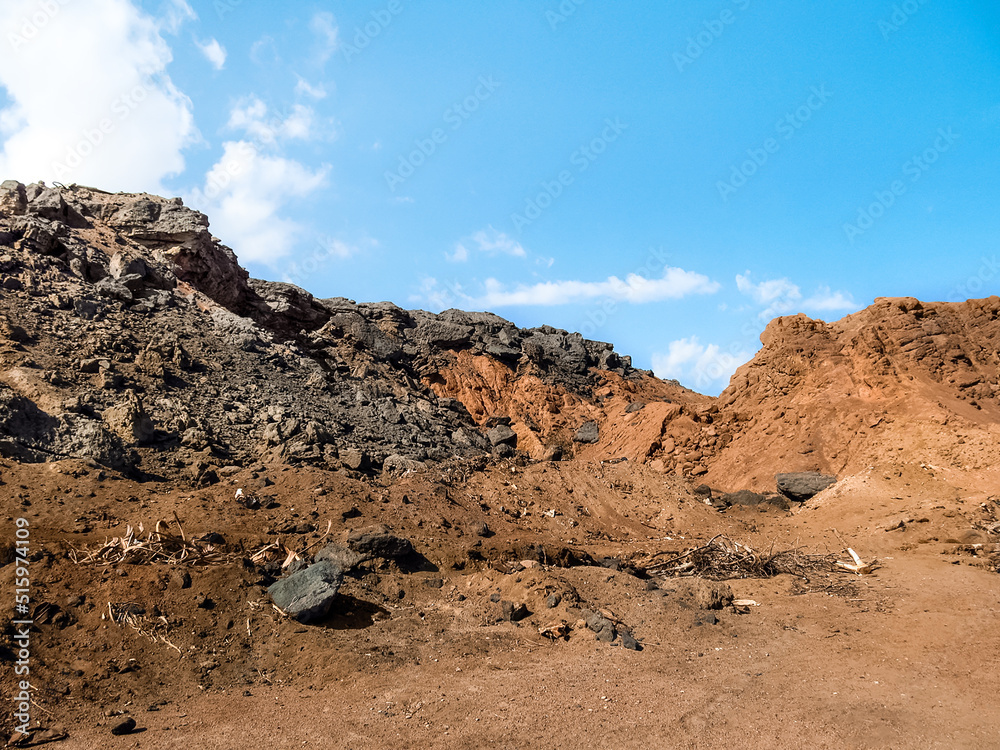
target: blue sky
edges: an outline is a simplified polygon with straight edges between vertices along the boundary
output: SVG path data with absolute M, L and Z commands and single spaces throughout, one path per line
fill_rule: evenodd
M 997 293 L 1000 217 L 1000 8 L 991 2 L 849 0 L 821 7 L 736 0 L 598 3 L 592 0 L 482 2 L 263 2 L 259 0 L 8 0 L 0 11 L 0 175 L 25 181 L 44 180 L 177 195 L 211 217 L 213 230 L 257 277 L 295 282 L 317 296 L 392 301 L 404 307 L 490 309 L 524 326 L 550 324 L 613 343 L 636 363 L 705 393 L 717 393 L 759 346 L 759 334 L 771 316 L 799 313 L 832 321 L 886 295 L 945 301 Z

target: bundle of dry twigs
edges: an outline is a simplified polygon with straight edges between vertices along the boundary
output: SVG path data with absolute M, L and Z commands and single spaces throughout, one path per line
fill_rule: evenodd
M 216 543 L 199 539 L 188 539 L 178 521 L 179 534 L 170 533 L 162 522 L 157 522 L 154 531 L 142 536 L 144 529 L 142 524 L 135 530 L 130 524 L 123 536 L 110 539 L 98 548 L 91 550 L 80 550 L 70 547 L 68 555 L 76 564 L 103 564 L 107 565 L 165 563 L 171 564 L 204 565 L 223 564 L 231 560 L 232 556 L 222 551 Z
M 647 574 L 659 576 L 697 576 L 713 580 L 723 580 L 747 578 L 767 578 L 782 574 L 789 574 L 803 577 L 836 571 L 836 556 L 830 555 L 807 554 L 798 549 L 773 550 L 773 546 L 766 552 L 758 552 L 749 546 L 731 539 L 724 535 L 717 535 L 705 544 L 690 549 L 669 559 L 646 566 Z
M 282 561 L 281 568 L 286 568 L 297 559 L 303 559 L 310 550 L 324 542 L 331 532 L 333 522 L 328 522 L 326 533 L 319 539 L 303 549 L 294 550 L 279 541 L 266 544 L 256 549 L 238 554 L 226 550 L 224 543 L 220 543 L 218 535 L 206 535 L 201 538 L 189 538 L 176 515 L 174 516 L 178 534 L 171 533 L 165 523 L 158 521 L 153 532 L 145 533 L 142 523 L 135 529 L 129 524 L 124 535 L 110 539 L 98 548 L 80 550 L 68 544 L 68 556 L 75 564 L 122 565 L 165 564 L 199 566 L 220 565 L 234 562 L 245 556 L 253 562 L 262 565 L 275 560 Z
M 127 625 L 140 635 L 147 638 L 154 643 L 162 643 L 175 650 L 180 654 L 181 649 L 165 637 L 169 627 L 168 620 L 162 616 L 154 620 L 150 620 L 136 613 L 128 603 L 122 604 L 113 604 L 108 602 L 108 612 L 110 620 L 117 625 Z

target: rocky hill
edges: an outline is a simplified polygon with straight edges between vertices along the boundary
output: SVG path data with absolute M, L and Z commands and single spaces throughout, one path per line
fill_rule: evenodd
M 419 468 L 421 462 L 525 450 L 552 456 L 573 452 L 575 431 L 595 413 L 606 393 L 641 388 L 645 382 L 681 398 L 697 398 L 680 387 L 660 384 L 604 344 L 549 327 L 523 330 L 490 313 L 406 311 L 390 303 L 360 304 L 341 298 L 319 300 L 293 285 L 250 279 L 232 252 L 209 233 L 207 217 L 172 200 L 149 195 L 112 194 L 84 187 L 55 188 L 7 181 L 0 191 L 0 402 L 0 451 L 26 462 L 71 456 L 86 457 L 118 469 L 162 475 L 182 469 L 193 480 L 213 482 L 222 468 L 260 460 L 305 461 L 360 471 Z
M 76 455 L 131 472 L 162 476 L 181 473 L 196 482 L 214 482 L 222 471 L 257 461 L 302 462 L 363 472 L 418 469 L 425 463 L 520 451 L 535 459 L 627 460 L 724 489 L 771 489 L 778 471 L 815 470 L 841 476 L 886 460 L 925 464 L 957 481 L 996 482 L 1000 412 L 1000 298 L 951 304 L 882 298 L 866 310 L 831 324 L 798 316 L 773 320 L 762 336 L 763 348 L 716 400 L 638 371 L 609 345 L 546 326 L 524 331 L 492 313 L 406 311 L 388 302 L 359 304 L 343 298 L 319 299 L 290 284 L 251 279 L 231 251 L 209 233 L 208 218 L 173 198 L 6 182 L 0 190 L 0 402 L 0 451 L 26 462 Z
M 910 462 L 940 474 L 961 486 L 1000 487 L 1000 297 L 956 303 L 922 303 L 913 298 L 879 299 L 866 309 L 829 324 L 800 315 L 774 320 L 761 336 L 764 347 L 754 359 L 738 371 L 719 400 L 720 419 L 730 426 L 734 439 L 713 461 L 709 478 L 719 481 L 738 472 L 757 485 L 769 484 L 776 465 L 792 470 L 815 469 L 838 475 L 856 474 L 875 464 Z

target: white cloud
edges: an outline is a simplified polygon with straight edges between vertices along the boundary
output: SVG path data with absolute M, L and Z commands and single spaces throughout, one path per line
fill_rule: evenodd
M 318 55 L 320 64 L 324 62 L 340 47 L 339 36 L 339 29 L 333 15 L 328 12 L 321 12 L 314 15 L 310 22 L 310 28 L 319 40 L 320 48 Z
M 160 33 L 166 22 L 144 13 L 128 0 L 92 0 L 86 3 L 51 3 L 51 13 L 34 0 L 5 0 L 0 9 L 0 81 L 10 103 L 0 114 L 0 173 L 6 178 L 84 183 L 112 190 L 164 192 L 161 180 L 184 170 L 183 149 L 198 139 L 190 100 L 176 88 L 165 72 L 173 54 Z M 177 19 L 185 17 L 186 2 L 170 5 Z
M 300 163 L 280 156 L 260 153 L 258 145 L 247 141 L 232 141 L 224 143 L 224 154 L 206 176 L 204 188 L 187 197 L 187 202 L 211 217 L 213 233 L 237 253 L 241 260 L 273 264 L 290 254 L 303 233 L 298 224 L 279 215 L 280 211 L 293 200 L 307 196 L 324 184 L 328 169 L 311 171 Z
M 336 238 L 323 238 L 320 243 L 326 256 L 333 257 L 343 260 L 353 257 L 361 252 L 360 246 L 356 244 L 351 244 Z M 377 246 L 378 243 L 370 239 L 366 239 L 365 244 L 371 247 Z
M 314 99 L 319 100 L 326 98 L 327 92 L 323 84 L 319 84 L 315 85 L 311 84 L 302 77 L 299 77 L 295 88 L 295 93 L 300 96 L 307 96 Z
M 589 282 L 570 280 L 537 283 L 533 285 L 519 285 L 513 289 L 509 289 L 495 279 L 485 281 L 486 293 L 474 301 L 476 305 L 487 308 L 534 305 L 549 306 L 577 303 L 599 298 L 605 298 L 637 304 L 673 299 L 680 299 L 691 294 L 712 294 L 719 290 L 720 285 L 703 275 L 678 268 L 667 267 L 661 278 L 651 279 L 635 274 L 630 274 L 623 280 L 613 276 L 601 282 Z
M 434 277 L 426 277 L 421 280 L 419 292 L 410 296 L 409 301 L 415 304 L 425 304 L 433 311 L 441 311 L 452 307 L 464 299 L 469 299 L 464 293 L 460 284 L 454 282 L 447 288 Z
M 211 217 L 215 234 L 234 250 L 243 261 L 259 262 L 273 266 L 292 252 L 305 232 L 302 226 L 280 215 L 284 208 L 295 200 L 309 195 L 324 185 L 329 170 L 325 166 L 315 170 L 281 155 L 281 145 L 288 141 L 309 138 L 312 130 L 313 110 L 302 105 L 294 105 L 287 116 L 272 115 L 267 104 L 256 96 L 250 96 L 236 104 L 231 111 L 227 127 L 243 132 L 248 138 L 224 143 L 222 157 L 206 175 L 204 187 L 193 192 L 188 201 Z M 336 239 L 314 236 L 313 245 L 320 247 L 322 257 L 348 258 L 358 249 Z
M 457 243 L 452 253 L 446 253 L 446 258 L 453 262 L 464 262 L 468 260 L 471 252 L 483 253 L 490 256 L 503 255 L 525 258 L 527 253 L 521 244 L 506 234 L 497 230 L 490 225 L 485 230 L 481 230 Z
M 161 19 L 162 28 L 169 33 L 176 34 L 186 21 L 192 21 L 197 19 L 197 14 L 185 0 L 168 0 L 163 17 Z
M 226 49 L 214 38 L 206 42 L 196 41 L 196 44 L 204 56 L 212 65 L 217 70 L 222 70 L 225 64 L 227 57 Z
M 763 308 L 757 316 L 763 320 L 769 320 L 774 317 L 802 311 L 807 312 L 855 311 L 859 307 L 848 292 L 832 291 L 828 286 L 822 286 L 810 297 L 804 298 L 799 286 L 784 278 L 753 283 L 750 272 L 736 275 L 737 289 Z
M 306 140 L 313 136 L 314 112 L 310 107 L 299 104 L 294 105 L 285 117 L 278 114 L 271 114 L 267 105 L 256 96 L 251 96 L 240 101 L 231 111 L 227 127 L 236 130 L 241 130 L 249 136 L 263 144 L 273 144 L 281 140 L 299 139 Z
M 665 354 L 653 354 L 652 361 L 654 373 L 662 379 L 675 379 L 698 391 L 712 390 L 717 391 L 724 387 L 738 367 L 752 358 L 752 353 L 742 348 L 725 352 L 716 344 L 702 345 L 696 336 L 671 341 Z
M 850 294 L 839 291 L 832 291 L 827 285 L 818 289 L 816 293 L 803 301 L 802 305 L 804 309 L 819 311 L 842 311 L 855 310 L 859 307 Z

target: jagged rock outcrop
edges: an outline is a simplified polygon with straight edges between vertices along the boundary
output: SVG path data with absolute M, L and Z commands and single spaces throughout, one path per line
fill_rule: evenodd
M 387 459 L 393 471 L 414 470 L 428 461 L 490 453 L 487 419 L 505 416 L 504 404 L 477 401 L 446 387 L 449 375 L 464 356 L 484 361 L 513 382 L 529 377 L 559 400 L 591 404 L 606 372 L 624 381 L 646 378 L 607 345 L 548 327 L 524 330 L 490 313 L 406 311 L 388 302 L 359 304 L 343 298 L 319 299 L 291 284 L 250 279 L 232 251 L 210 235 L 207 217 L 175 200 L 144 194 L 114 194 L 80 186 L 53 188 L 7 181 L 0 188 L 0 316 L 6 336 L 0 343 L 0 377 L 20 406 L 1 425 L 9 452 L 34 459 L 82 454 L 115 466 L 135 460 L 147 471 L 180 459 L 201 466 L 268 460 L 323 462 L 359 470 L 379 469 Z M 527 424 L 516 409 L 512 420 L 517 434 L 532 435 L 526 446 L 548 444 L 555 425 Z M 513 433 L 499 443 L 513 450 L 519 436 Z
M 718 424 L 735 437 L 711 462 L 710 483 L 732 486 L 742 476 L 745 486 L 770 490 L 776 471 L 816 471 L 836 475 L 851 474 L 891 459 L 923 465 L 957 476 L 996 477 L 1000 449 L 1000 297 L 956 303 L 922 303 L 912 298 L 880 299 L 866 309 L 831 324 L 797 315 L 773 320 L 760 337 L 764 347 L 753 360 L 739 369 L 719 399 Z

